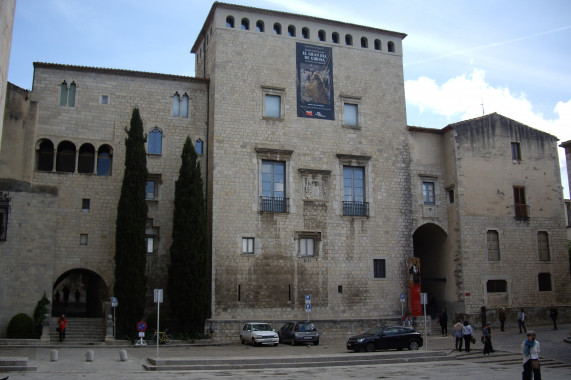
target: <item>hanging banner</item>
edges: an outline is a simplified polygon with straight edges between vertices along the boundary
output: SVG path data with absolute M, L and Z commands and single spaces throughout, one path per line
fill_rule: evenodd
M 296 49 L 297 73 L 297 101 L 298 117 L 313 118 L 328 120 L 335 120 L 334 111 L 333 88 L 332 48 L 301 43 L 297 43 Z
M 411 316 L 419 316 L 423 315 L 422 309 L 421 298 L 421 282 L 420 259 L 417 257 L 409 258 L 408 266 L 409 265 L 410 291 Z

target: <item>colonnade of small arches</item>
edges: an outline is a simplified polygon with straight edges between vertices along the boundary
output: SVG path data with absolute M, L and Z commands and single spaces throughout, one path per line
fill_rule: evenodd
M 66 140 L 59 142 L 56 148 L 53 142 L 48 139 L 40 139 L 36 145 L 36 171 L 53 172 L 92 174 L 100 176 L 110 176 L 112 172 L 112 166 L 113 150 L 111 146 L 107 144 L 100 145 L 97 149 L 90 143 L 83 143 L 78 150 L 73 142 Z

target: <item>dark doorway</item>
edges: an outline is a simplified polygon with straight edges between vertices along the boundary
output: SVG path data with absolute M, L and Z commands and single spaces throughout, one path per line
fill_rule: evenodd
M 104 311 L 102 308 L 103 302 L 107 300 L 108 296 L 107 286 L 101 277 L 96 273 L 86 269 L 73 269 L 62 274 L 56 281 L 53 288 L 53 294 L 52 315 L 57 316 L 64 314 L 75 317 L 100 317 L 104 315 Z
M 418 228 L 413 235 L 414 256 L 420 258 L 421 284 L 422 292 L 427 293 L 428 300 L 427 309 L 427 314 L 434 316 L 439 315 L 446 306 L 446 298 L 447 276 L 450 264 L 448 259 L 447 248 L 447 236 L 443 229 L 437 225 L 429 223 Z

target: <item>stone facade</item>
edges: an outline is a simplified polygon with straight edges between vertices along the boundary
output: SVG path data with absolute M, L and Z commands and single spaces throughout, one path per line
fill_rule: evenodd
M 147 259 L 148 307 L 152 307 L 152 288 L 165 288 L 171 238 L 174 191 L 185 137 L 205 144 L 200 166 L 204 174 L 212 257 L 212 317 L 219 339 L 229 341 L 243 321 L 305 319 L 305 295 L 311 295 L 311 319 L 321 321 L 321 330 L 339 338 L 349 329 L 394 323 L 401 318 L 400 293 L 409 294 L 408 258 L 420 257 L 424 291 L 430 293 L 432 313 L 477 315 L 482 307 L 563 307 L 571 294 L 556 138 L 496 114 L 434 130 L 406 126 L 401 33 L 268 10 L 215 3 L 191 51 L 196 54 L 196 78 L 40 63 L 35 64 L 34 87 L 30 93 L 10 85 L 2 150 L 11 154 L 0 158 L 0 191 L 9 198 L 7 239 L 0 242 L 0 259 L 7 263 L 1 284 L 0 337 L 13 314 L 31 311 L 44 290 L 49 296 L 75 275 L 98 279 L 94 296 L 105 306 L 114 284 L 115 211 L 119 196 L 124 162 L 124 141 L 132 109 L 138 106 L 149 138 L 147 163 L 150 174 L 148 236 L 153 243 Z M 333 118 L 325 120 L 298 116 L 296 46 L 301 43 L 331 49 L 333 93 Z M 267 95 L 278 99 L 278 115 L 268 115 Z M 514 187 L 525 189 L 525 205 L 514 205 Z M 550 248 L 548 258 L 538 256 L 538 238 Z M 518 143 L 521 157 L 512 160 L 511 143 Z M 356 110 L 356 122 L 345 121 L 350 108 Z M 48 266 L 33 265 L 39 256 Z M 161 137 L 160 153 L 152 142 Z M 282 195 L 267 197 L 268 188 Z

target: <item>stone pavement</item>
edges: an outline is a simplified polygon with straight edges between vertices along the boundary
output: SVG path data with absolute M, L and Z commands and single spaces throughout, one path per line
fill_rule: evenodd
M 452 351 L 454 341 L 452 337 L 429 336 L 428 341 L 428 350 L 443 350 L 449 355 L 445 361 L 425 362 L 415 362 L 414 357 L 415 352 L 411 352 L 410 360 L 403 358 L 402 363 L 374 365 L 310 368 L 303 367 L 247 370 L 230 370 L 149 372 L 142 368 L 148 357 L 156 357 L 156 347 L 110 346 L 69 346 L 65 343 L 51 346 L 0 347 L 0 357 L 29 357 L 29 365 L 37 366 L 36 372 L 9 372 L 10 379 L 56 379 L 61 380 L 82 379 L 86 380 L 97 379 L 213 379 L 217 378 L 244 379 L 263 379 L 270 378 L 293 379 L 305 379 L 309 377 L 316 379 L 379 378 L 422 379 L 445 379 L 468 378 L 477 380 L 503 377 L 507 379 L 519 378 L 521 374 L 521 357 L 518 352 L 525 335 L 512 328 L 502 333 L 496 329 L 492 331 L 494 349 L 498 352 L 490 357 L 484 357 L 481 352 L 483 345 L 478 341 L 470 354 Z M 256 358 L 271 363 L 273 358 L 280 357 L 345 356 L 357 355 L 346 351 L 344 340 L 327 340 L 324 336 L 319 346 L 292 346 L 281 344 L 277 347 L 251 347 L 237 343 L 226 345 L 176 345 L 159 348 L 159 358 L 202 358 L 206 361 L 213 358 Z M 563 325 L 555 332 L 548 326 L 533 327 L 541 344 L 541 357 L 554 360 L 545 360 L 541 371 L 545 379 L 558 379 L 571 378 L 571 345 L 562 341 L 568 336 L 571 325 Z M 94 362 L 85 362 L 86 350 L 93 350 Z M 50 354 L 53 349 L 58 351 L 58 361 L 50 362 Z M 120 350 L 127 350 L 128 361 L 120 361 Z M 395 355 L 398 351 L 390 350 L 369 355 Z

